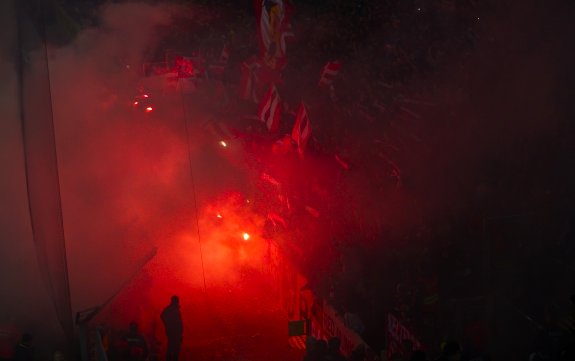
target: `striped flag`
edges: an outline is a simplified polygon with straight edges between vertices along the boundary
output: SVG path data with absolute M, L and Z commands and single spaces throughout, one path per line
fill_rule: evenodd
M 257 73 L 261 66 L 259 62 L 254 58 L 250 60 L 242 62 L 241 69 L 240 98 L 244 100 L 251 100 L 258 104 L 257 83 Z
M 299 109 L 291 136 L 295 143 L 297 144 L 300 154 L 303 154 L 306 146 L 311 136 L 311 127 L 305 106 L 301 104 Z
M 278 93 L 276 87 L 272 84 L 267 92 L 263 98 L 260 104 L 258 111 L 258 116 L 261 121 L 266 124 L 267 129 L 271 132 L 277 131 L 280 122 L 281 114 L 281 101 Z
M 260 47 L 262 51 L 262 57 L 267 65 L 274 69 L 280 69 L 284 67 L 286 63 L 286 41 L 294 36 L 290 28 L 290 15 L 292 7 L 289 1 L 285 0 L 256 0 L 255 3 L 259 26 L 259 32 Z
M 228 63 L 230 54 L 229 53 L 229 48 L 227 44 L 223 46 L 223 48 L 220 56 L 219 63 L 223 64 L 227 64 Z
M 262 44 L 265 49 L 265 52 L 269 51 L 270 47 L 280 39 L 281 35 L 281 30 L 284 20 L 285 13 L 284 8 L 284 4 L 282 0 L 261 0 L 259 12 L 260 33 L 260 37 Z
M 286 42 L 293 41 L 295 37 L 291 24 L 287 24 L 284 30 L 281 34 L 280 41 L 280 52 L 285 56 L 287 49 Z
M 334 80 L 340 71 L 341 65 L 340 61 L 330 61 L 323 67 L 319 82 L 319 86 L 327 86 L 325 87 L 331 86 Z

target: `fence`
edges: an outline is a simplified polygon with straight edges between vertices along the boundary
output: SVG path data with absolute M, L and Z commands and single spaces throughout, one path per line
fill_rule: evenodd
M 282 307 L 286 313 L 289 322 L 301 321 L 305 324 L 301 329 L 306 336 L 327 340 L 332 337 L 338 337 L 341 341 L 341 350 L 344 355 L 349 355 L 356 347 L 363 345 L 367 351 L 371 349 L 358 334 L 346 326 L 343 318 L 329 303 L 319 298 L 310 290 L 306 288 L 307 280 L 287 258 L 283 256 L 282 251 L 277 244 L 270 241 L 268 251 L 268 261 L 264 271 L 270 274 L 272 281 L 272 288 L 275 292 Z

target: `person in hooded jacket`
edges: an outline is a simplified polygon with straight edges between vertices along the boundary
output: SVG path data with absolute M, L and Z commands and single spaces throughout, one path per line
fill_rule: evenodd
M 161 316 L 162 321 L 165 327 L 166 335 L 168 340 L 166 357 L 166 361 L 178 361 L 178 359 L 183 339 L 183 323 L 179 303 L 179 297 L 175 295 L 171 297 L 171 303 L 162 311 Z

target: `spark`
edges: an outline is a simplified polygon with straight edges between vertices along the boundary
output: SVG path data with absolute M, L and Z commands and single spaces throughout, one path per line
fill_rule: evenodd
M 148 94 L 144 94 L 143 96 L 144 98 L 148 98 L 149 97 Z
M 225 148 L 226 146 L 227 148 L 227 143 L 226 142 L 222 140 L 221 142 L 220 140 L 220 145 Z
M 217 218 L 222 219 L 223 218 L 221 214 L 218 213 L 216 216 Z
M 133 104 L 133 105 L 137 105 L 140 103 L 138 101 L 134 101 Z
M 250 239 L 250 235 L 249 234 L 244 232 L 243 235 L 243 237 L 244 241 L 248 241 Z
M 150 112 L 154 109 L 150 106 L 146 108 L 146 112 Z

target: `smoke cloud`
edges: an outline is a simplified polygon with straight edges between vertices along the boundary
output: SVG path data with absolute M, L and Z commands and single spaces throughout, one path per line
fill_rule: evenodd
M 99 9 L 98 25 L 83 30 L 69 46 L 49 46 L 48 51 L 51 91 L 61 187 L 63 213 L 73 310 L 78 311 L 104 303 L 132 282 L 137 282 L 141 306 L 154 305 L 157 311 L 182 284 L 197 290 L 205 283 L 232 282 L 238 277 L 241 267 L 256 267 L 263 251 L 258 247 L 258 227 L 262 222 L 237 206 L 238 193 L 248 191 L 246 169 L 234 159 L 234 143 L 225 153 L 200 125 L 214 116 L 207 112 L 205 103 L 175 89 L 165 89 L 165 78 L 143 80 L 141 68 L 150 58 L 159 42 L 159 30 L 182 18 L 189 22 L 204 21 L 210 18 L 204 10 L 176 5 L 152 5 L 139 3 L 108 4 Z M 50 334 L 59 335 L 51 301 L 40 280 L 28 214 L 19 116 L 15 58 L 16 40 L 14 10 L 6 1 L 6 6 L 1 56 L 2 88 L 2 203 L 1 288 L 7 291 L 0 305 L 1 320 L 14 322 L 22 330 L 30 330 L 46 337 Z M 139 111 L 131 104 L 143 88 L 149 95 L 155 111 L 149 113 Z M 133 308 L 136 314 L 124 314 L 118 323 L 143 317 L 142 310 Z M 29 53 L 30 66 L 46 66 L 37 61 L 39 48 Z M 142 269 L 143 264 L 154 251 L 156 256 Z M 204 261 L 202 265 L 199 240 L 203 243 Z M 216 217 L 219 211 L 226 218 L 221 220 Z M 220 198 L 224 190 L 230 199 Z

